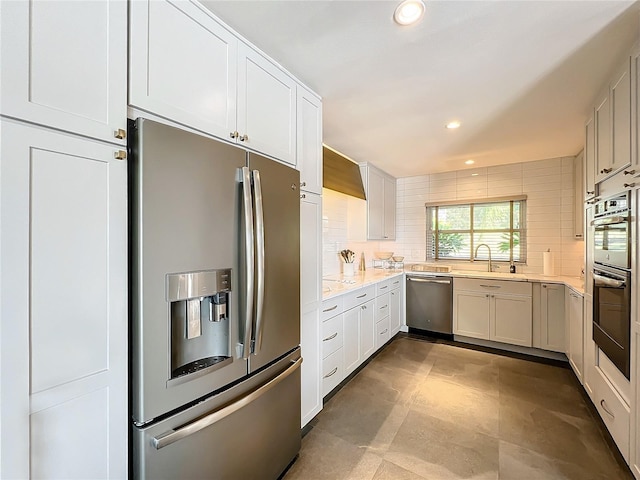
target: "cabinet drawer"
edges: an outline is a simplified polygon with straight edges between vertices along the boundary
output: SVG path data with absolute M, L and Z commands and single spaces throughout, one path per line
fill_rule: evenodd
M 322 328 L 322 357 L 325 358 L 343 346 L 343 315 L 341 314 L 324 322 Z
M 401 285 L 403 280 L 403 276 L 402 275 L 391 278 L 389 281 L 391 290 L 400 288 Z
M 323 360 L 322 380 L 323 386 L 323 396 L 325 396 L 335 388 L 343 379 L 343 367 L 342 348 L 339 348 L 338 350 Z
M 375 302 L 374 318 L 375 322 L 378 322 L 384 318 L 389 316 L 390 304 L 390 294 L 386 293 L 376 297 Z
M 323 322 L 343 312 L 343 304 L 344 296 L 338 296 L 323 301 L 321 309 L 321 321 Z
M 345 311 L 371 300 L 375 297 L 375 285 L 369 285 L 371 286 L 364 287 L 352 292 L 350 292 L 344 295 L 344 309 Z
M 379 282 L 375 284 L 376 290 L 376 296 L 379 296 L 390 291 L 391 289 L 391 279 L 387 279 Z
M 456 290 L 477 291 L 485 293 L 524 295 L 532 296 L 532 290 L 531 283 L 518 281 L 505 281 L 486 279 L 482 279 L 454 278 L 454 289 Z
M 593 367 L 593 395 L 592 399 L 599 414 L 623 456 L 628 463 L 629 460 L 629 433 L 630 411 L 624 402 L 601 372 L 599 368 Z
M 376 334 L 375 347 L 377 351 L 381 347 L 389 340 L 390 336 L 389 321 L 389 316 L 380 321 L 376 323 Z

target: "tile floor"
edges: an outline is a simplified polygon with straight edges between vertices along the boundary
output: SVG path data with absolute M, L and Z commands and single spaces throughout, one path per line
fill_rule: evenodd
M 283 480 L 355 479 L 359 480 L 488 479 L 540 480 L 545 479 L 632 479 L 631 473 L 619 464 L 579 390 L 580 386 L 569 369 L 405 336 L 397 337 L 327 403 L 321 413 L 312 422 L 313 428 L 303 439 L 299 457 Z

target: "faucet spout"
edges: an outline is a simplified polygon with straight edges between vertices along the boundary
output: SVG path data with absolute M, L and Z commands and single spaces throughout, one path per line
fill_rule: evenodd
M 477 246 L 475 250 L 474 257 L 474 261 L 477 256 L 478 249 L 483 246 L 487 248 L 489 253 L 489 258 L 488 262 L 487 271 L 490 272 L 492 271 L 491 266 L 492 265 L 491 252 L 489 245 L 482 243 Z

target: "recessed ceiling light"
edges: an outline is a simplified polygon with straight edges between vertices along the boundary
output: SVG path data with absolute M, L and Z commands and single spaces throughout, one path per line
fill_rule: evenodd
M 396 22 L 400 25 L 405 26 L 413 24 L 419 21 L 422 17 L 425 10 L 425 6 L 422 0 L 405 0 L 398 5 L 398 6 L 395 10 L 393 17 Z
M 472 159 L 468 159 L 470 160 L 466 160 L 464 163 L 468 165 L 471 165 L 475 163 L 476 162 Z
M 447 124 L 444 126 L 448 129 L 456 129 L 460 127 L 461 125 L 462 124 L 458 121 L 452 121 Z

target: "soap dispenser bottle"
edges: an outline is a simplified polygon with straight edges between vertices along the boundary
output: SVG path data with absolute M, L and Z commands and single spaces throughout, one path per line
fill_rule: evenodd
M 516 273 L 516 267 L 513 261 L 512 262 L 511 260 L 509 269 L 510 273 Z

